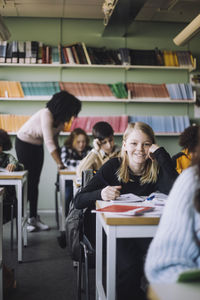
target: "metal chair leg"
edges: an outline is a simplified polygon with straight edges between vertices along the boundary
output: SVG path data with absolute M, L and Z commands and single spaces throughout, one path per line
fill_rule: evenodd
M 58 197 L 57 193 L 58 193 L 56 189 L 55 194 L 55 205 L 56 215 L 56 219 L 57 229 L 59 229 L 59 219 L 58 204 Z
M 81 294 L 82 288 L 82 262 L 83 264 L 82 259 L 82 250 L 80 246 L 80 257 L 78 266 L 77 271 L 78 272 L 77 277 L 77 286 L 78 292 L 77 296 L 78 300 L 81 300 L 82 296 Z
M 14 211 L 14 206 L 12 203 L 11 208 L 11 250 L 13 250 L 13 225 Z
M 85 273 L 85 288 L 86 300 L 89 300 L 90 299 L 89 290 L 89 274 L 88 259 L 88 253 L 86 245 L 84 243 L 80 242 L 83 248 L 84 253 L 84 257 Z

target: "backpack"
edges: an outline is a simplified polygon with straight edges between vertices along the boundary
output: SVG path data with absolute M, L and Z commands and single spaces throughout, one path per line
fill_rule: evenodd
M 71 201 L 69 206 L 69 210 L 68 214 L 66 218 L 65 229 L 66 227 L 66 243 L 68 247 L 70 256 L 71 256 L 72 260 L 77 261 L 79 261 L 80 253 L 80 240 L 82 239 L 83 233 L 83 218 L 84 210 L 82 209 L 76 209 L 73 201 Z
M 84 215 L 88 210 L 87 208 L 83 209 L 76 209 L 74 203 L 73 198 L 69 205 L 69 209 L 68 214 L 66 218 L 65 225 L 66 243 L 68 247 L 70 256 L 71 256 L 72 260 L 77 261 L 79 261 L 81 253 L 80 246 L 80 241 L 85 241 L 83 242 L 87 244 L 88 250 L 90 248 L 92 252 L 92 246 L 90 242 L 87 238 L 84 233 Z M 84 187 L 89 181 L 93 176 L 93 170 L 88 169 L 90 170 L 87 170 L 83 171 L 82 176 L 82 186 Z M 81 191 L 82 187 L 80 187 L 80 188 L 77 192 Z

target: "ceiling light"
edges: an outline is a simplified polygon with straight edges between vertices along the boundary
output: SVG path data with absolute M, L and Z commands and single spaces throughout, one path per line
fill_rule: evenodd
M 200 13 L 194 20 L 189 23 L 189 25 L 184 28 L 173 40 L 174 43 L 178 46 L 184 45 L 187 42 L 196 34 L 197 34 L 200 29 Z
M 108 23 L 110 16 L 111 16 L 116 4 L 118 0 L 105 0 L 102 6 L 102 8 L 104 15 L 104 25 L 106 26 Z

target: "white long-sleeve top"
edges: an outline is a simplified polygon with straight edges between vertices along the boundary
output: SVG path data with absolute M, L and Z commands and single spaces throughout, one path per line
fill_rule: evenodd
M 53 127 L 54 119 L 53 121 L 53 116 L 49 109 L 47 108 L 43 108 L 31 116 L 29 120 L 20 128 L 17 134 L 17 137 L 21 140 L 28 143 L 36 145 L 42 145 L 43 143 L 44 142 L 49 152 L 52 153 L 58 146 L 58 135 L 60 131 L 64 129 L 64 123 L 61 123 L 57 128 Z
M 197 168 L 194 166 L 185 170 L 177 179 L 168 197 L 166 205 L 156 234 L 149 248 L 145 264 L 145 272 L 147 277 L 150 282 L 164 282 L 162 283 L 176 282 L 180 273 L 189 269 L 200 269 L 200 213 L 197 212 L 194 206 L 194 197 L 196 192 L 200 187 L 200 182 L 197 173 Z

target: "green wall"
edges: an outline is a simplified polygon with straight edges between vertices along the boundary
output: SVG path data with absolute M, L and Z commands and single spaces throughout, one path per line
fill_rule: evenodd
M 126 37 L 102 37 L 103 27 L 102 21 L 96 20 L 70 20 L 31 18 L 7 18 L 6 23 L 12 35 L 12 40 L 36 40 L 51 45 L 56 45 L 60 43 L 64 45 L 76 42 L 84 42 L 89 46 L 95 46 L 99 47 L 104 46 L 112 48 L 126 47 L 138 49 L 153 49 L 155 46 L 161 49 L 184 50 L 191 50 L 195 57 L 200 57 L 199 43 L 197 39 L 193 39 L 187 46 L 178 48 L 173 44 L 172 39 L 184 26 L 183 24 L 177 24 L 138 22 L 130 27 Z M 129 71 L 99 68 L 100 69 L 88 68 L 47 68 L 43 67 L 39 68 L 30 67 L 2 67 L 0 70 L 0 80 L 33 81 L 71 81 L 107 83 L 112 83 L 120 81 L 124 82 L 128 81 L 158 83 L 168 83 L 189 82 L 189 75 L 187 71 L 157 70 L 129 70 Z M 134 103 L 129 104 L 119 103 L 88 103 L 84 102 L 82 111 L 80 115 L 114 115 L 125 114 L 132 115 L 137 114 L 144 115 L 148 114 L 159 115 L 181 115 L 188 114 L 192 120 L 194 113 L 194 106 L 190 104 L 144 103 Z M 54 192 L 55 188 L 54 184 L 56 177 L 56 165 L 45 148 L 45 162 L 41 178 L 39 200 L 39 209 L 46 210 L 50 210 L 54 209 Z M 31 114 L 45 106 L 45 102 L 2 101 L 0 107 L 0 113 Z M 177 137 L 157 137 L 157 142 L 162 145 L 172 154 L 176 153 L 179 149 Z M 121 145 L 121 137 L 116 137 L 116 142 Z M 60 137 L 60 143 L 62 146 L 65 137 Z M 15 149 L 11 150 L 15 155 Z M 12 138 L 14 144 L 14 135 Z

